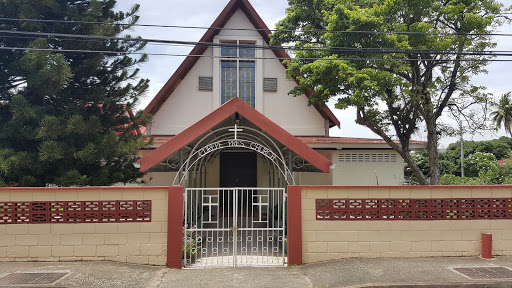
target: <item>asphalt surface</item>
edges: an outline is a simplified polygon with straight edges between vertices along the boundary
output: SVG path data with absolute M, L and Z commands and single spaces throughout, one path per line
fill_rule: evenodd
M 81 287 L 141 287 L 145 288 L 182 287 L 276 287 L 284 288 L 293 287 L 335 288 L 340 287 L 467 287 L 475 288 L 512 287 L 512 257 L 502 257 L 486 260 L 475 257 L 444 257 L 437 258 L 343 259 L 294 267 L 262 268 L 168 269 L 164 267 L 107 262 L 0 262 L 0 287 L 60 287 L 64 288 Z M 5 284 L 7 277 L 12 277 L 13 273 L 50 273 L 53 272 L 67 273 L 64 277 L 50 284 Z M 493 269 L 501 267 L 501 271 L 510 271 L 508 278 L 471 279 L 454 270 L 464 267 L 485 267 Z

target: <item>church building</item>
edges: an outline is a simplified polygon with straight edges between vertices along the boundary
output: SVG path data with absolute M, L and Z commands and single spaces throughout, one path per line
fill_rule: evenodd
M 153 146 L 148 150 L 141 151 L 141 171 L 146 173 L 146 185 L 178 185 L 191 188 L 228 187 L 285 187 L 289 185 L 399 185 L 404 183 L 403 159 L 382 140 L 339 137 L 329 137 L 329 128 L 342 125 L 328 107 L 320 105 L 308 106 L 307 95 L 296 97 L 287 94 L 297 83 L 287 78 L 283 61 L 290 58 L 283 49 L 268 49 L 270 31 L 248 0 L 231 0 L 199 41 L 210 45 L 197 45 L 144 111 L 153 115 L 153 123 L 147 127 L 147 134 L 153 138 Z M 425 147 L 425 142 L 413 142 L 410 147 L 417 150 Z

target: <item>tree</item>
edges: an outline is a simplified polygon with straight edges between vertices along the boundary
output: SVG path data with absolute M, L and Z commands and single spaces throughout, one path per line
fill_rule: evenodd
M 496 129 L 500 129 L 503 123 L 505 130 L 508 134 L 512 136 L 512 108 L 511 91 L 501 96 L 499 103 L 495 106 L 497 106 L 497 110 L 491 113 L 492 120 L 495 125 Z
M 464 141 L 464 155 L 469 156 L 478 152 L 487 153 L 492 153 L 497 160 L 505 159 L 510 157 L 511 148 L 511 138 L 505 137 L 501 137 L 497 139 L 485 141 Z M 455 170 L 460 169 L 460 161 L 461 149 L 460 142 L 458 141 L 449 145 L 445 152 L 439 154 L 440 162 L 444 160 L 449 163 L 454 163 L 454 167 L 453 171 L 446 171 L 440 175 L 447 174 L 453 174 Z M 464 162 L 468 161 L 466 159 Z
M 480 152 L 476 152 L 476 153 L 469 155 L 466 159 L 464 163 L 466 174 L 469 177 L 477 177 L 481 171 L 487 171 L 495 166 L 499 165 L 494 155 L 490 153 Z
M 128 12 L 114 12 L 115 0 L 7 0 L 0 3 L 0 30 L 36 32 L 43 32 L 50 36 L 45 37 L 10 34 L 0 36 L 0 46 L 30 48 L 34 50 L 0 50 L 0 181 L 0 185 L 19 186 L 34 186 L 57 185 L 62 186 L 85 185 L 109 185 L 119 182 L 133 182 L 142 175 L 134 165 L 138 149 L 146 145 L 147 141 L 140 132 L 140 127 L 145 121 L 141 112 L 134 114 L 132 108 L 148 88 L 148 79 L 139 79 L 136 66 L 146 60 L 145 54 L 135 60 L 124 53 L 143 50 L 145 44 L 136 40 L 130 41 L 108 41 L 52 36 L 51 33 L 104 36 L 118 36 L 137 22 L 137 5 Z M 87 50 L 110 51 L 110 53 L 58 52 L 60 50 Z M 52 20 L 48 22 L 36 21 L 10 21 L 3 18 Z M 89 24 L 78 22 L 59 22 L 59 20 L 72 21 L 97 22 L 102 24 Z
M 297 59 L 288 63 L 287 76 L 296 79 L 299 85 L 289 92 L 294 95 L 309 94 L 310 103 L 324 103 L 332 97 L 338 97 L 337 108 L 344 109 L 351 106 L 357 108 L 356 122 L 366 127 L 384 139 L 407 163 L 420 184 L 440 184 L 438 148 L 438 121 L 448 104 L 454 104 L 454 97 L 477 103 L 487 100 L 484 88 L 470 85 L 471 76 L 483 72 L 490 58 L 489 54 L 472 52 L 484 51 L 495 46 L 487 34 L 502 23 L 497 16 L 507 10 L 499 3 L 493 0 L 398 0 L 394 1 L 378 0 L 289 0 L 290 6 L 287 10 L 287 16 L 276 24 L 276 28 L 280 30 L 272 35 L 272 44 L 293 43 L 296 49 L 294 53 Z M 430 174 L 430 182 L 410 155 L 410 139 L 419 130 L 422 124 L 426 127 Z

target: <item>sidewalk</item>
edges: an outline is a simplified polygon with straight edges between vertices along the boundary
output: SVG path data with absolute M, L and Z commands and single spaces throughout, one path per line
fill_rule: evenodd
M 477 288 L 504 287 L 512 287 L 512 271 L 505 268 L 512 268 L 512 257 L 500 257 L 490 260 L 485 260 L 473 257 L 446 257 L 442 258 L 397 258 L 375 259 L 345 259 L 305 265 L 301 267 L 202 269 L 167 269 L 163 267 L 104 262 L 0 262 L 0 287 L 107 287 L 154 287 L 158 288 L 169 287 L 278 287 L 282 288 L 295 287 L 434 287 L 473 287 Z M 482 273 L 496 273 L 489 279 L 471 279 L 462 275 L 461 271 L 468 273 L 467 267 L 486 267 L 491 269 L 481 269 Z M 14 284 L 14 277 L 27 276 L 39 278 L 30 284 Z M 59 274 L 32 274 L 34 273 L 61 273 L 62 278 L 58 279 Z M 473 269 L 472 274 L 483 276 Z M 56 281 L 51 282 L 52 275 L 57 277 Z M 31 274 L 10 274 L 12 273 L 33 273 Z M 6 280 L 12 279 L 8 285 Z

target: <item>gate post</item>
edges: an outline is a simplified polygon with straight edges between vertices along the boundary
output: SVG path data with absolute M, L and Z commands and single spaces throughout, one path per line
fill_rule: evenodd
M 287 242 L 288 240 L 287 249 L 288 265 L 302 265 L 302 234 L 301 203 L 301 190 L 302 190 L 300 186 L 287 186 L 287 230 Z
M 183 215 L 183 196 L 184 186 L 170 186 L 168 190 L 168 218 L 167 241 L 167 259 L 166 266 L 169 268 L 174 268 L 181 269 L 182 265 L 182 251 L 183 239 L 182 235 Z

